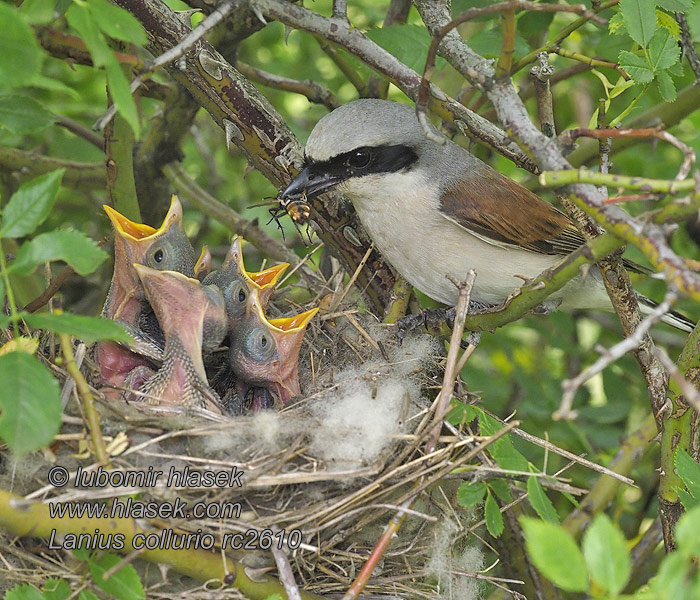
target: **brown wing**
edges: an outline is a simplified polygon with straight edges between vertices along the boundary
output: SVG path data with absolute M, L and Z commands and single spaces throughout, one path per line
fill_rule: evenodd
M 564 255 L 574 251 L 584 243 L 584 239 L 567 216 L 522 186 L 494 171 L 490 171 L 461 183 L 442 192 L 440 209 L 445 217 L 485 240 L 498 245 L 509 245 L 544 254 Z

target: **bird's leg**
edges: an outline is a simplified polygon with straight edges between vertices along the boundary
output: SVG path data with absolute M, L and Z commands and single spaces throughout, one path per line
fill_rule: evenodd
M 422 326 L 430 334 L 437 337 L 449 337 L 451 331 L 454 325 L 457 310 L 454 307 L 450 308 L 424 309 L 419 313 L 405 316 L 397 321 L 397 337 L 400 346 L 407 333 L 412 331 Z M 466 339 L 461 342 L 463 348 L 472 343 L 478 344 L 478 334 L 470 334 Z M 483 309 L 485 305 L 477 302 L 470 302 L 469 309 L 469 313 L 477 312 Z

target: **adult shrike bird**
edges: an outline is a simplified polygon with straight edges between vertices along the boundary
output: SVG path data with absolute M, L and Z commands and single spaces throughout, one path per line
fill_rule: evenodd
M 458 290 L 447 276 L 462 280 L 472 267 L 477 273 L 471 299 L 486 304 L 500 304 L 526 278 L 533 278 L 584 244 L 585 240 L 567 216 L 533 193 L 490 167 L 451 140 L 441 145 L 427 138 L 411 106 L 383 100 L 363 99 L 344 105 L 319 120 L 306 143 L 304 168 L 282 193 L 281 199 L 295 199 L 304 194 L 311 197 L 334 188 L 350 198 L 363 225 L 381 253 L 406 280 L 429 297 L 449 305 L 457 303 Z M 592 268 L 587 277 L 579 276 L 553 295 L 545 304 L 550 308 L 611 309 L 599 270 Z M 681 329 L 690 331 L 692 324 L 681 316 L 669 313 L 664 320 Z M 642 309 L 649 309 L 654 302 L 640 296 Z

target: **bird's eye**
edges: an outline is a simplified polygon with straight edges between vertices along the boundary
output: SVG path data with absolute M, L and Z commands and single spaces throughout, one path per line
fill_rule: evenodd
M 246 343 L 248 353 L 251 358 L 257 361 L 268 361 L 273 355 L 275 351 L 275 343 L 265 328 L 261 327 L 257 327 L 251 331 Z
M 226 300 L 226 309 L 229 317 L 232 318 L 239 317 L 244 314 L 248 297 L 248 290 L 246 284 L 242 281 L 238 279 L 232 282 L 224 291 L 224 296 Z
M 370 163 L 372 156 L 369 150 L 361 149 L 363 150 L 357 150 L 352 153 L 348 159 L 348 164 L 352 167 L 360 169 L 366 167 Z
M 162 263 L 164 262 L 165 258 L 165 252 L 162 248 L 158 248 L 150 255 L 151 257 L 149 261 L 151 267 L 156 268 L 162 267 Z

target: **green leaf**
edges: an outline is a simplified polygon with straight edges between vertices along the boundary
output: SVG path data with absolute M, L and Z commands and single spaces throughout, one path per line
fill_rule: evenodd
M 505 469 L 521 471 L 527 471 L 528 467 L 528 463 L 524 456 L 514 448 L 510 434 L 506 434 L 488 447 L 489 452 L 499 466 Z M 480 428 L 483 435 L 493 435 L 500 431 L 503 427 L 497 420 L 482 412 L 479 417 Z
M 619 4 L 624 20 L 625 25 L 629 34 L 632 39 L 643 47 L 646 47 L 653 35 L 656 29 L 656 14 L 654 1 L 646 0 L 620 0 Z
M 608 25 L 608 30 L 611 35 L 621 35 L 627 33 L 627 30 L 624 24 L 624 18 L 621 12 L 616 12 L 610 19 Z
M 674 462 L 677 473 L 683 482 L 691 497 L 695 499 L 696 503 L 700 502 L 700 465 L 681 448 L 676 453 Z M 690 508 L 683 502 L 686 509 Z
M 496 496 L 500 500 L 505 503 L 513 502 L 513 498 L 509 488 L 507 480 L 502 478 L 495 478 L 490 481 L 488 487 Z
M 682 12 L 693 7 L 693 0 L 656 0 L 655 4 L 666 10 L 673 12 Z
M 527 487 L 528 496 L 530 503 L 540 517 L 545 521 L 556 524 L 560 522 L 556 511 L 551 501 L 546 494 L 537 477 L 532 476 L 528 478 Z
M 535 11 L 531 12 L 525 12 L 517 19 L 517 29 L 520 34 L 526 37 L 538 35 L 547 30 L 551 23 L 554 17 L 554 13 L 538 12 Z
M 613 596 L 617 595 L 623 590 L 631 574 L 631 563 L 630 554 L 626 546 L 625 538 L 619 528 L 614 525 L 607 515 L 600 513 L 586 531 L 583 538 L 582 547 L 586 563 L 592 580 Z
M 465 481 L 458 487 L 457 498 L 459 504 L 466 507 L 473 506 L 481 502 L 486 493 L 486 485 L 482 482 L 467 482 Z
M 652 69 L 655 73 L 668 68 L 680 60 L 680 48 L 676 40 L 666 29 L 662 28 L 656 31 L 651 40 L 649 46 L 649 55 Z
M 484 515 L 487 529 L 493 537 L 499 537 L 504 529 L 504 520 L 497 502 L 489 492 L 485 504 Z
M 469 38 L 469 46 L 476 52 L 488 58 L 495 58 L 500 56 L 502 47 L 502 33 L 498 29 L 482 30 L 476 33 Z M 525 41 L 518 34 L 515 39 L 514 50 L 514 56 L 519 57 L 524 56 L 529 51 L 529 47 Z
M 651 67 L 645 58 L 635 55 L 628 51 L 621 51 L 618 58 L 618 61 L 620 65 L 632 78 L 636 83 L 647 83 L 652 81 L 654 74 Z
M 115 60 L 113 54 L 87 7 L 81 4 L 73 3 L 65 14 L 69 25 L 76 30 L 87 46 L 94 64 L 97 67 L 105 66 L 111 60 Z
M 127 343 L 131 342 L 131 338 L 119 323 L 99 317 L 94 317 L 63 313 L 59 314 L 49 313 L 21 313 L 22 318 L 33 328 L 47 330 L 72 335 L 85 342 L 90 343 L 100 340 L 112 340 Z
M 128 564 L 125 565 L 107 579 L 104 579 L 104 573 L 113 567 L 121 561 L 121 557 L 110 554 L 105 554 L 98 559 L 89 563 L 89 570 L 96 584 L 107 593 L 119 600 L 142 600 L 145 596 L 142 584 L 136 571 L 132 565 Z
M 69 264 L 78 274 L 85 275 L 93 272 L 107 258 L 107 254 L 97 246 L 95 242 L 83 233 L 73 230 L 60 230 L 41 234 L 22 245 L 14 261 L 9 267 L 9 271 L 21 275 L 28 275 L 39 265 L 49 261 L 62 260 Z
M 24 0 L 19 8 L 20 13 L 23 14 L 28 23 L 35 25 L 45 25 L 51 22 L 55 19 L 54 6 L 54 0 Z
M 81 591 L 78 597 L 78 600 L 101 600 L 94 593 L 86 589 Z
M 541 521 L 537 519 L 524 517 L 520 521 L 525 535 L 527 552 L 540 572 L 556 585 L 567 591 L 576 592 L 583 592 L 589 590 L 587 568 L 583 555 L 569 532 L 559 525 Z
M 42 56 L 41 50 L 31 29 L 16 9 L 9 4 L 0 3 L 0 50 L 0 81 L 4 87 L 13 87 L 24 86 L 39 70 Z
M 371 29 L 366 32 L 367 37 L 397 58 L 402 62 L 417 72 L 422 73 L 425 65 L 431 40 L 431 36 L 425 27 L 412 24 L 403 24 Z M 436 70 L 441 68 L 447 63 L 442 59 L 438 58 L 436 62 Z
M 43 587 L 44 600 L 66 600 L 72 593 L 70 586 L 65 580 L 61 580 L 54 578 L 50 578 L 45 583 Z
M 44 600 L 44 597 L 39 589 L 29 584 L 23 583 L 25 584 L 19 584 L 7 591 L 4 596 L 4 600 Z
M 146 44 L 148 39 L 144 29 L 140 22 L 129 12 L 112 4 L 106 0 L 90 0 L 88 5 L 91 12 L 100 29 L 108 36 L 115 39 L 140 45 Z
M 2 225 L 0 227 L 0 237 L 11 238 L 17 238 L 32 233 L 48 216 L 55 202 L 64 172 L 63 168 L 43 175 L 21 185 L 19 189 L 13 194 L 3 211 Z
M 677 93 L 674 81 L 667 70 L 657 73 L 657 78 L 660 92 L 665 102 L 674 102 L 677 97 Z
M 55 119 L 52 113 L 44 108 L 42 104 L 30 97 L 14 94 L 0 96 L 0 126 L 13 133 L 20 134 L 36 133 L 45 129 L 52 125 Z
M 140 134 L 140 124 L 138 112 L 133 96 L 130 89 L 130 85 L 121 67 L 116 60 L 106 65 L 107 78 L 108 84 L 113 101 L 118 110 L 129 124 L 134 132 L 134 136 L 138 138 Z
M 105 67 L 109 87 L 114 103 L 119 111 L 124 117 L 132 128 L 137 138 L 140 133 L 140 126 L 136 104 L 129 88 L 129 84 L 120 65 L 113 54 L 92 15 L 85 6 L 73 3 L 66 14 L 69 24 L 78 32 L 85 42 L 96 67 Z
M 679 40 L 680 38 L 680 26 L 676 20 L 669 14 L 659 10 L 656 11 L 657 21 L 657 27 L 663 28 L 667 30 L 674 39 Z
M 676 526 L 675 533 L 675 538 L 679 551 L 696 556 L 700 555 L 700 537 L 697 535 L 700 530 L 700 506 L 696 506 L 680 518 Z
M 0 393 L 0 435 L 16 455 L 20 455 L 35 451 L 49 444 L 60 428 L 62 409 L 58 383 L 46 367 L 33 356 L 21 351 L 16 351 L 0 356 L 0 379 L 2 386 Z

